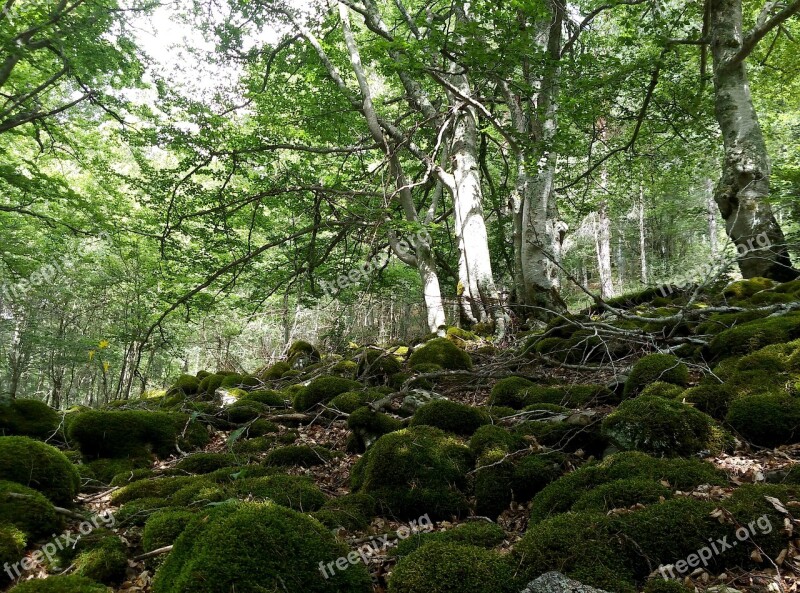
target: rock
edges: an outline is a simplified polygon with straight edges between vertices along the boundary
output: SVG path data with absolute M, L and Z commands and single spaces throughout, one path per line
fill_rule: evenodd
M 413 389 L 408 396 L 405 397 L 402 403 L 400 410 L 403 414 L 412 415 L 422 406 L 434 400 L 447 399 L 441 395 L 430 391 L 419 389 Z
M 522 593 L 607 593 L 605 591 L 581 584 L 580 582 L 573 580 L 558 572 L 553 571 L 544 574 L 529 583 Z

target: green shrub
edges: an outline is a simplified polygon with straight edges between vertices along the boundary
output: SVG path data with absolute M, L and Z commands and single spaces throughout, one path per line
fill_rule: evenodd
M 41 492 L 57 505 L 71 505 L 80 485 L 80 478 L 77 470 L 60 451 L 53 447 L 27 437 L 0 437 L 0 479 L 15 482 L 32 488 Z
M 746 439 L 756 444 L 769 447 L 800 442 L 800 398 L 793 397 L 783 393 L 760 394 L 737 398 L 731 402 L 726 418 L 729 425 Z
M 491 418 L 484 410 L 464 404 L 443 399 L 439 399 L 426 404 L 419 408 L 414 415 L 411 421 L 411 426 L 425 425 L 437 427 L 443 430 L 464 436 L 471 436 L 479 427 L 491 423 Z
M 194 474 L 206 474 L 225 467 L 234 466 L 237 460 L 235 455 L 224 453 L 195 453 L 180 460 L 175 467 L 179 470 Z
M 426 364 L 435 364 L 447 370 L 468 370 L 472 368 L 472 361 L 470 355 L 445 338 L 437 338 L 428 342 L 423 346 L 415 350 L 409 359 L 409 366 L 412 368 L 417 368 L 421 365 Z
M 492 389 L 489 400 L 489 405 L 494 406 L 506 406 L 517 410 L 523 408 L 526 403 L 525 391 L 530 388 L 536 386 L 533 382 L 521 377 L 510 377 L 499 380 Z
M 327 502 L 327 497 L 314 483 L 310 478 L 302 476 L 278 475 L 237 480 L 233 483 L 235 489 L 240 495 L 251 496 L 260 499 L 267 499 L 288 508 L 304 512 L 311 512 L 319 510 Z
M 316 379 L 303 389 L 295 394 L 293 402 L 294 408 L 299 411 L 307 411 L 322 403 L 327 403 L 338 395 L 350 391 L 363 389 L 360 383 L 340 377 L 332 376 L 324 376 Z
M 667 354 L 652 354 L 641 358 L 633 367 L 624 386 L 624 397 L 632 397 L 638 394 L 647 386 L 657 381 L 683 386 L 688 383 L 688 367 L 675 356 Z
M 178 537 L 195 517 L 193 512 L 183 509 L 166 509 L 155 512 L 146 520 L 142 534 L 142 547 L 145 553 L 165 546 L 172 545 Z
M 201 519 L 189 525 L 176 542 L 172 552 L 157 571 L 153 586 L 154 593 L 217 593 L 234 590 L 238 593 L 257 593 L 261 591 L 302 591 L 308 593 L 368 593 L 371 589 L 371 581 L 364 565 L 356 564 L 343 571 L 336 571 L 327 579 L 321 574 L 319 563 L 347 556 L 349 550 L 344 544 L 340 544 L 324 526 L 303 514 L 277 505 L 244 503 L 223 505 L 209 512 Z
M 416 518 L 427 512 L 431 518 L 446 517 L 464 512 L 466 508 L 466 501 L 459 489 L 466 485 L 466 474 L 472 466 L 472 458 L 469 450 L 460 440 L 436 428 L 425 426 L 418 426 L 387 434 L 378 439 L 353 468 L 351 478 L 353 490 L 371 494 L 378 500 L 384 510 L 401 518 Z
M 11 481 L 0 481 L 0 525 L 10 525 L 16 527 L 26 535 L 26 539 L 35 540 L 63 530 L 64 523 L 60 515 L 56 513 L 52 503 L 42 494 L 32 489 Z M 11 495 L 23 495 L 27 498 L 18 498 Z
M 366 349 L 359 358 L 358 365 L 358 376 L 363 379 L 375 381 L 373 380 L 387 381 L 392 375 L 401 371 L 402 367 L 394 355 L 385 353 L 378 350 Z
M 324 464 L 331 459 L 332 455 L 331 451 L 325 447 L 302 445 L 295 446 L 292 445 L 275 449 L 268 454 L 264 461 L 266 465 L 287 467 L 292 466 L 310 467 Z
M 641 391 L 641 395 L 647 397 L 652 396 L 661 397 L 667 399 L 677 399 L 685 390 L 685 387 L 660 381 L 655 382 L 650 384 Z
M 38 579 L 22 582 L 13 587 L 9 593 L 108 593 L 107 587 L 83 576 L 75 575 L 68 575 L 66 576 L 50 576 L 44 579 Z
M 672 497 L 672 490 L 659 483 L 647 478 L 629 478 L 631 479 L 616 480 L 599 486 L 581 496 L 571 508 L 575 511 L 585 511 L 605 513 L 617 508 L 629 508 L 637 504 L 650 504 L 659 502 L 661 498 L 666 499 Z
M 57 432 L 60 422 L 60 415 L 46 404 L 38 400 L 26 399 L 14 399 L 0 404 L 0 434 L 11 436 L 26 436 L 43 440 L 52 436 Z
M 149 451 L 163 457 L 175 452 L 175 445 L 179 431 L 179 415 L 162 412 L 135 410 L 93 411 L 80 412 L 70 423 L 68 431 L 68 439 L 75 442 L 83 454 L 89 457 L 117 458 L 122 457 L 142 457 Z
M 500 554 L 478 547 L 445 542 L 434 541 L 423 546 L 414 552 L 400 560 L 390 576 L 388 583 L 388 593 L 443 593 L 453 591 L 453 585 L 457 583 L 457 590 L 464 593 L 511 593 L 518 590 L 515 585 L 514 571 L 509 561 Z
M 785 343 L 800 337 L 800 313 L 795 312 L 780 316 L 767 318 L 743 323 L 716 335 L 709 344 L 708 351 L 713 358 L 722 358 L 730 356 L 748 354 L 771 344 Z
M 637 450 L 660 456 L 688 456 L 702 451 L 715 449 L 713 420 L 707 415 L 683 403 L 654 396 L 642 396 L 622 403 L 617 410 L 604 419 L 602 425 L 603 433 L 618 447 L 623 450 Z

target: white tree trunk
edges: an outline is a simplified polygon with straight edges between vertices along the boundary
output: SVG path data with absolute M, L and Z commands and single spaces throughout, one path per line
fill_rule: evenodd
M 595 218 L 595 237 L 599 279 L 600 279 L 601 298 L 606 299 L 614 297 L 616 293 L 613 284 L 611 262 L 611 243 L 610 222 L 607 212 L 607 205 L 605 201 L 602 201 Z
M 719 255 L 718 242 L 718 229 L 716 216 L 718 209 L 714 197 L 714 185 L 712 179 L 707 179 L 705 183 L 706 199 L 707 217 L 708 225 L 709 243 L 711 259 L 716 261 Z
M 641 282 L 646 285 L 648 282 L 648 271 L 646 245 L 645 205 L 644 185 L 640 183 L 640 191 L 638 207 L 637 206 L 638 216 L 639 246 L 641 269 Z

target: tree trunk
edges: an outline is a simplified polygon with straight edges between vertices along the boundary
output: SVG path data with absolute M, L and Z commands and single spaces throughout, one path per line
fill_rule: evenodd
M 648 272 L 646 248 L 646 236 L 645 213 L 645 202 L 644 187 L 641 183 L 638 207 L 639 248 L 641 267 L 641 282 L 646 285 L 648 282 Z
M 615 297 L 615 292 L 612 278 L 611 257 L 611 243 L 610 222 L 607 212 L 607 203 L 603 200 L 596 214 L 595 225 L 595 235 L 596 251 L 600 284 L 601 298 L 606 299 Z
M 718 244 L 718 238 L 717 221 L 716 214 L 718 209 L 714 197 L 714 185 L 712 179 L 707 179 L 705 184 L 708 228 L 710 253 L 712 260 L 716 261 L 719 255 Z
M 797 277 L 799 272 L 792 267 L 783 233 L 774 216 L 769 204 L 771 165 L 763 135 L 753 103 L 749 85 L 745 60 L 743 55 L 742 12 L 742 0 L 709 0 L 711 47 L 713 59 L 716 117 L 722 132 L 724 144 L 723 172 L 715 192 L 715 200 L 725 221 L 727 232 L 739 252 L 738 262 L 743 278 L 766 277 L 778 281 L 787 281 Z

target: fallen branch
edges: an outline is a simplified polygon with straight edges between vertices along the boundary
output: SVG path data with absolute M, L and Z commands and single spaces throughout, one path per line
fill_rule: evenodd
M 133 558 L 135 561 L 139 561 L 143 560 L 168 553 L 173 549 L 173 545 L 168 545 L 170 546 L 165 546 L 140 555 Z

